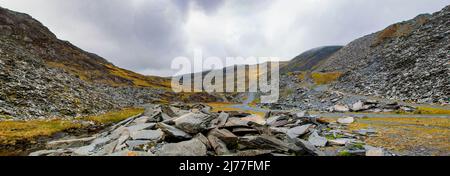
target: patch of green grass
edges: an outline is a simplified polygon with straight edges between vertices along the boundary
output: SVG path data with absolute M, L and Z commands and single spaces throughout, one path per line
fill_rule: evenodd
M 107 124 L 116 123 L 126 119 L 130 117 L 138 115 L 143 113 L 145 109 L 141 108 L 126 108 L 118 111 L 110 112 L 100 115 L 96 116 L 92 116 L 82 117 L 81 119 L 83 120 L 92 121 L 98 124 Z
M 341 151 L 336 155 L 339 156 L 352 156 L 352 155 L 349 151 L 345 150 Z
M 363 150 L 361 149 L 364 149 L 364 144 L 362 143 L 355 143 L 351 145 L 351 148 Z
M 332 140 L 342 138 L 346 137 L 345 136 L 340 134 L 336 134 L 336 136 L 335 138 L 333 134 L 330 134 L 325 136 L 328 140 Z
M 0 119 L 13 119 L 13 117 L 8 115 L 0 115 Z

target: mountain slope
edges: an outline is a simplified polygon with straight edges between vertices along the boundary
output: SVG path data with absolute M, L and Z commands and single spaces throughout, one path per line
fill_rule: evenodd
M 281 73 L 304 71 L 311 70 L 317 66 L 322 62 L 327 59 L 342 48 L 342 46 L 323 46 L 325 47 L 321 47 L 309 50 L 301 54 L 290 61 L 285 66 L 281 68 Z
M 59 117 L 72 117 L 99 113 L 125 107 L 132 107 L 141 105 L 145 103 L 176 101 L 192 102 L 203 101 L 216 101 L 216 97 L 203 93 L 174 94 L 170 88 L 170 78 L 144 76 L 115 66 L 104 59 L 94 54 L 86 52 L 65 41 L 60 40 L 43 25 L 28 15 L 8 10 L 0 7 L 0 86 L 0 121 L 4 119 L 17 119 L 24 120 L 29 119 Z
M 349 92 L 402 100 L 407 100 L 425 103 L 444 103 L 450 101 L 450 36 L 450 5 L 442 10 L 431 15 L 421 15 L 411 20 L 392 25 L 381 31 L 358 39 L 352 42 L 336 53 L 316 70 L 326 72 L 331 72 L 336 71 L 345 73 L 340 80 L 335 86 L 335 88 Z
M 115 66 L 103 58 L 94 54 L 82 50 L 68 42 L 59 40 L 52 32 L 38 21 L 26 14 L 11 11 L 0 7 L 0 20 L 1 36 L 12 39 L 16 45 L 22 46 L 27 50 L 36 55 L 36 57 L 42 58 L 48 66 L 56 68 L 61 68 L 85 81 L 100 83 L 117 86 L 159 87 L 164 88 L 169 88 L 169 80 L 164 78 L 144 76 Z

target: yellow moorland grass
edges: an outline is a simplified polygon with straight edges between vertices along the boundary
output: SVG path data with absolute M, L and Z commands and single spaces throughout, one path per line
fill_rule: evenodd
M 450 115 L 450 109 L 442 108 L 431 107 L 421 106 L 415 106 L 416 110 L 412 112 L 406 112 L 402 110 L 398 110 L 390 112 L 370 112 L 373 114 L 385 114 L 387 115 L 392 114 L 411 115 L 415 114 L 430 115 Z M 347 112 L 347 114 L 365 114 L 368 112 Z
M 370 127 L 376 129 L 378 133 L 376 137 L 369 137 L 365 142 L 370 145 L 382 147 L 392 151 L 398 152 L 401 154 L 410 151 L 420 150 L 421 148 L 425 148 L 431 151 L 431 155 L 446 155 L 450 149 L 450 119 L 446 118 L 368 118 L 366 119 L 361 119 L 354 123 L 348 126 L 348 130 L 356 130 Z
M 80 124 L 74 123 L 70 121 L 62 120 L 50 120 L 46 121 L 40 120 L 35 120 L 33 121 L 4 121 L 0 122 L 0 144 L 10 144 L 14 145 L 17 141 L 26 140 L 30 140 L 34 139 L 38 137 L 48 137 L 56 133 L 71 129 L 76 129 L 82 127 Z
M 306 72 L 302 72 L 298 74 L 297 77 L 299 80 L 305 80 L 306 74 Z
M 92 121 L 98 124 L 107 124 L 116 123 L 126 119 L 130 117 L 138 115 L 143 113 L 145 109 L 141 108 L 126 108 L 118 111 L 109 112 L 101 115 L 96 116 L 92 116 L 82 117 L 81 119 L 83 120 Z
M 418 114 L 450 114 L 450 110 L 449 109 L 437 108 L 427 107 L 420 106 L 416 108 L 418 109 L 413 113 Z
M 413 29 L 411 25 L 406 23 L 398 23 L 400 24 L 395 24 L 388 27 L 379 33 L 374 42 L 373 45 L 377 45 L 388 39 L 405 36 L 411 33 L 412 29 Z
M 45 63 L 50 67 L 63 69 L 68 72 L 79 77 L 81 80 L 89 82 L 95 81 L 113 86 L 128 86 L 145 87 L 156 88 L 169 89 L 171 85 L 169 79 L 158 77 L 146 76 L 135 73 L 115 66 L 110 64 L 103 64 L 104 67 L 106 67 L 108 73 L 103 72 L 99 70 L 85 70 L 74 64 L 68 65 L 70 63 L 61 63 L 49 61 Z M 100 79 L 95 78 L 107 74 L 112 75 L 131 81 L 133 85 L 128 85 L 128 83 L 106 78 Z
M 428 107 L 424 106 L 415 106 L 416 110 L 412 112 L 406 112 L 402 110 L 399 110 L 391 112 L 380 112 L 376 114 L 404 114 L 406 115 L 411 114 L 415 114 L 432 115 L 450 115 L 450 110 L 445 108 Z
M 294 76 L 298 79 L 300 80 L 304 80 L 306 76 L 306 72 L 302 71 L 303 72 L 289 72 L 287 73 L 289 77 L 290 76 Z
M 88 76 L 89 78 L 89 74 L 88 74 L 78 69 L 76 69 L 76 67 L 66 65 L 66 64 L 55 62 L 47 61 L 49 62 L 46 62 L 47 65 L 54 68 L 59 68 L 63 69 L 68 72 L 79 77 L 79 79 L 83 80 L 84 81 L 89 81 Z M 90 74 L 94 74 L 92 73 L 91 73 Z
M 315 72 L 311 75 L 315 84 L 321 85 L 325 84 L 329 84 L 335 81 L 340 77 L 342 76 L 342 73 L 338 72 L 334 72 L 322 73 Z
M 169 80 L 170 79 L 164 80 L 156 80 L 156 78 L 153 78 L 137 74 L 127 70 L 119 68 L 115 66 L 109 64 L 105 64 L 105 65 L 109 70 L 110 73 L 116 76 L 124 78 L 132 81 L 135 86 L 142 87 L 156 87 L 169 88 L 171 84 Z M 153 79 L 155 80 L 150 80 Z
M 430 20 L 426 17 L 424 16 L 420 16 L 415 18 L 414 23 L 409 22 L 405 22 L 394 24 L 384 29 L 383 31 L 379 32 L 373 43 L 373 47 L 374 46 L 378 45 L 389 39 L 407 36 L 411 34 L 415 27 L 416 26 L 420 26 Z
M 13 144 L 17 141 L 30 141 L 39 137 L 48 137 L 60 132 L 66 131 L 66 130 L 83 128 L 82 124 L 68 120 L 55 119 L 51 120 L 42 120 L 20 121 L 0 121 L 0 144 Z M 130 117 L 143 113 L 145 109 L 139 108 L 126 108 L 121 110 L 107 113 L 101 115 L 95 116 L 82 117 L 78 120 L 84 120 L 93 121 L 99 124 L 108 124 L 115 123 Z

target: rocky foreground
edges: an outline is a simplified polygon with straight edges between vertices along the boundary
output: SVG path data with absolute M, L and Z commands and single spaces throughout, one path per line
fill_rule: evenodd
M 283 112 L 272 112 L 266 113 L 266 117 L 262 118 L 246 113 L 231 111 L 215 113 L 211 111 L 211 107 L 199 104 L 191 106 L 183 105 L 149 105 L 144 114 L 126 119 L 102 132 L 89 137 L 81 138 L 69 138 L 61 140 L 48 142 L 45 150 L 37 151 L 30 154 L 32 156 L 256 156 L 260 155 L 279 156 L 332 156 L 339 155 L 380 156 L 391 155 L 386 151 L 365 144 L 360 140 L 377 132 L 372 129 L 365 129 L 357 131 L 347 131 L 346 126 L 354 121 L 354 117 L 341 118 L 334 122 L 329 122 L 304 112 L 287 113 Z

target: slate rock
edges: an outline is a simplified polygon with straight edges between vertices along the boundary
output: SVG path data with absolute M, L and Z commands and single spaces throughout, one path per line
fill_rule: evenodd
M 271 133 L 278 134 L 276 133 L 281 134 L 279 133 L 283 134 L 287 134 L 289 130 L 289 128 L 285 127 L 272 127 L 268 128 L 271 130 Z
M 207 149 L 205 145 L 198 139 L 195 138 L 188 141 L 185 141 L 177 143 L 169 143 L 162 146 L 162 147 L 157 153 L 158 156 L 206 156 L 207 153 Z
M 315 131 L 308 137 L 308 142 L 309 142 L 313 145 L 317 147 L 325 147 L 327 143 L 327 139 L 326 138 L 321 136 Z
M 223 126 L 226 127 L 248 127 L 249 125 L 249 121 L 243 120 L 242 120 L 239 118 L 229 118 L 225 125 Z
M 242 156 L 246 157 L 251 156 L 263 156 L 271 154 L 274 151 L 270 150 L 242 150 L 244 151 L 239 151 L 234 155 L 237 156 Z
M 287 132 L 288 137 L 293 138 L 297 138 L 305 134 L 309 131 L 309 128 L 313 125 L 309 124 L 304 125 L 300 126 L 299 126 L 289 129 Z
M 142 117 L 136 118 L 133 122 L 134 124 L 138 124 L 149 123 L 151 120 L 151 118 L 147 116 L 140 116 Z
M 79 147 L 84 146 L 88 144 L 93 140 L 96 138 L 94 137 L 88 137 L 86 138 L 73 139 L 54 141 L 48 142 L 46 146 L 47 149 L 53 149 L 64 148 L 68 148 Z
M 211 115 L 203 113 L 190 113 L 183 115 L 178 118 L 174 120 L 175 124 L 176 127 L 186 132 L 191 134 L 195 134 L 201 132 L 205 130 L 209 127 L 210 123 L 213 118 Z
M 355 142 L 357 140 L 353 139 L 344 138 L 341 138 L 337 139 L 330 140 L 327 142 L 331 145 L 344 146 L 349 143 Z
M 259 136 L 247 136 L 241 137 L 240 136 L 238 144 L 243 146 L 247 148 L 256 149 L 262 149 L 279 151 L 284 152 L 300 152 L 301 148 L 292 143 L 286 142 L 276 138 L 272 136 L 265 135 L 261 135 Z
M 130 148 L 132 149 L 138 146 L 140 146 L 151 143 L 153 141 L 149 140 L 128 140 L 127 142 L 126 140 L 126 145 Z
M 214 150 L 217 155 L 226 155 L 230 153 L 230 152 L 227 147 L 226 143 L 221 140 L 217 137 L 213 135 L 209 134 L 211 135 L 208 135 L 208 139 L 211 145 L 213 150 Z
M 305 151 L 309 154 L 313 156 L 325 156 L 325 153 L 316 148 L 314 145 L 309 142 L 305 140 L 296 138 L 297 139 L 294 139 L 296 145 L 303 149 Z
M 347 117 L 345 118 L 340 118 L 336 121 L 339 123 L 342 124 L 350 124 L 354 122 L 354 118 L 352 117 Z
M 343 105 L 337 105 L 333 106 L 333 111 L 336 112 L 347 112 L 351 110 L 347 107 L 349 106 Z
M 158 141 L 162 139 L 163 135 L 163 133 L 161 129 L 157 129 L 159 130 L 144 130 L 132 132 L 130 135 L 133 140 L 147 140 Z
M 86 146 L 80 147 L 74 150 L 74 155 L 79 156 L 88 156 L 92 154 L 96 148 L 95 145 L 88 145 Z
M 193 137 L 189 134 L 175 127 L 162 123 L 158 123 L 157 126 L 157 128 L 161 129 L 168 137 L 182 140 L 185 139 L 189 139 Z
M 238 137 L 234 134 L 228 130 L 226 129 L 219 129 L 215 128 L 217 129 L 212 129 L 209 133 L 209 135 L 211 135 L 215 136 L 224 142 L 228 145 L 235 145 L 237 143 L 238 139 Z
M 127 128 L 130 132 L 131 133 L 142 130 L 149 130 L 155 127 L 157 125 L 154 123 L 142 123 L 140 124 L 139 124 L 127 127 Z
M 208 138 L 201 133 L 199 133 L 195 136 L 193 137 L 201 141 L 207 148 L 208 149 L 212 149 L 211 143 L 209 142 Z
M 356 112 L 360 111 L 365 110 L 364 107 L 364 103 L 361 101 L 357 101 L 359 102 L 354 103 L 352 106 L 351 110 L 355 112 Z
M 124 151 L 119 151 L 111 154 L 107 156 L 126 156 L 135 157 L 152 156 L 156 156 L 153 154 L 148 152 L 138 151 L 122 150 Z
M 225 126 L 226 123 L 229 117 L 229 114 L 224 112 L 223 112 L 221 113 L 220 113 L 217 119 L 218 119 L 217 127 L 218 125 L 218 127 L 222 127 Z
M 275 116 L 271 117 L 270 116 L 267 120 L 266 118 L 266 123 L 267 125 L 271 125 L 277 121 L 282 117 L 279 116 Z

